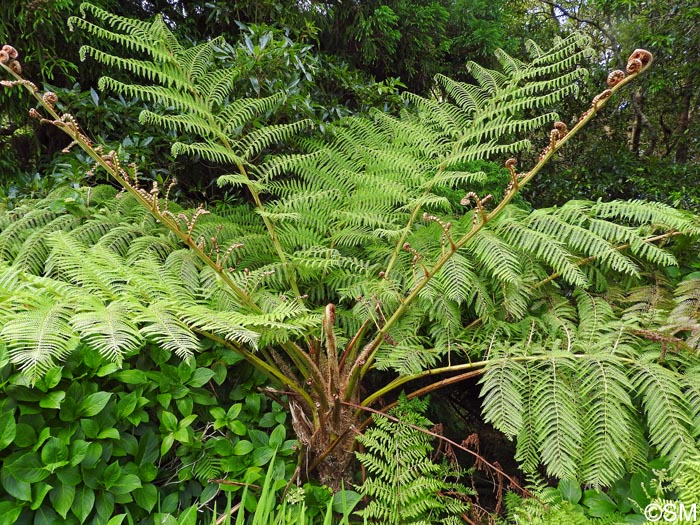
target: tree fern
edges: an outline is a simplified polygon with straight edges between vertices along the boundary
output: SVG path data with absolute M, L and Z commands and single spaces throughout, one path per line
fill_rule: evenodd
M 665 206 L 639 202 L 572 202 L 561 208 L 530 211 L 514 203 L 515 194 L 618 92 L 652 61 L 649 52 L 634 52 L 628 77 L 597 96 L 572 130 L 556 121 L 535 167 L 518 174 L 516 159 L 503 160 L 532 147 L 527 137 L 559 117 L 552 110 L 575 91 L 587 72 L 579 65 L 590 53 L 588 40 L 576 34 L 545 49 L 529 43 L 532 60 L 526 63 L 498 52 L 504 72 L 469 65 L 475 84 L 437 77 L 435 98 L 406 95 L 407 105 L 397 116 L 378 112 L 337 121 L 312 137 L 303 135 L 309 122 L 267 123 L 282 96 L 236 101 L 237 66 L 218 67 L 213 51 L 218 39 L 187 48 L 179 44 L 160 17 L 150 23 L 128 20 L 85 4 L 83 18 L 72 19 L 74 26 L 95 39 L 82 53 L 125 73 L 123 80 L 106 77 L 100 87 L 170 108 L 161 113 L 143 112 L 141 121 L 179 133 L 172 153 L 198 155 L 229 171 L 218 182 L 245 188 L 250 199 L 218 218 L 203 208 L 182 211 L 161 196 L 157 184 L 148 190 L 135 183 L 137 167 L 122 167 L 116 153 L 95 148 L 72 120 L 39 95 L 49 121 L 65 131 L 128 192 L 119 199 L 98 188 L 99 210 L 84 199 L 79 211 L 53 212 L 48 201 L 33 203 L 27 213 L 2 216 L 0 281 L 3 285 L 0 331 L 14 361 L 36 377 L 65 357 L 80 339 L 115 362 L 148 339 L 185 358 L 198 350 L 201 336 L 234 350 L 292 392 L 290 407 L 299 441 L 317 458 L 322 478 L 338 486 L 348 461 L 354 412 L 362 380 L 373 368 L 397 372 L 399 377 L 359 402 L 368 404 L 449 359 L 447 367 L 434 371 L 484 369 L 485 417 L 517 442 L 517 456 L 528 473 L 543 465 L 548 473 L 604 486 L 625 468 L 639 464 L 648 444 L 671 456 L 674 469 L 694 454 L 698 395 L 682 375 L 695 364 L 694 357 L 668 350 L 681 336 L 682 305 L 692 304 L 692 290 L 678 291 L 674 305 L 643 321 L 633 308 L 622 312 L 623 285 L 675 260 L 671 252 L 654 244 L 681 235 L 698 236 L 698 219 Z M 487 177 L 473 160 L 498 162 L 510 183 L 491 196 L 476 186 Z M 43 327 L 40 339 L 20 335 L 30 321 Z M 100 40 L 116 43 L 125 53 L 108 54 L 98 48 Z M 639 410 L 646 414 L 647 437 L 635 423 Z M 620 436 L 632 437 L 633 446 L 624 450 L 617 445 Z M 665 313 L 678 306 L 675 319 L 664 329 Z M 283 141 L 293 151 L 275 154 Z M 184 244 L 199 262 L 182 254 Z M 33 88 L 21 79 L 8 83 Z

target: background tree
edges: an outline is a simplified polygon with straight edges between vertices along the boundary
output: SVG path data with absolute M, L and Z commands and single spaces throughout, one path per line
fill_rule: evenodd
M 567 175 L 551 186 L 534 185 L 530 197 L 548 202 L 560 202 L 564 195 L 584 194 L 605 197 L 626 197 L 659 198 L 696 208 L 700 202 L 694 182 L 698 173 L 698 143 L 693 139 L 698 133 L 697 112 L 700 92 L 697 81 L 698 62 L 687 57 L 697 56 L 700 48 L 697 26 L 698 5 L 691 1 L 633 3 L 607 0 L 576 2 L 533 2 L 529 4 L 531 19 L 537 21 L 537 27 L 552 32 L 582 30 L 591 35 L 599 54 L 601 62 L 619 68 L 625 60 L 621 50 L 631 45 L 640 45 L 655 51 L 658 67 L 621 102 L 614 112 L 587 131 L 588 140 L 580 142 L 556 168 Z M 606 72 L 601 68 L 598 73 L 593 70 L 592 81 L 598 81 Z

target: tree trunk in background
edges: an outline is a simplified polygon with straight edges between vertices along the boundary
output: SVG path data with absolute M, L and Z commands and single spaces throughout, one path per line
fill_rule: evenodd
M 690 113 L 692 93 L 692 82 L 686 81 L 682 88 L 680 100 L 680 113 L 678 119 L 678 124 L 675 131 L 676 143 L 675 161 L 678 163 L 686 163 L 688 160 L 688 139 L 687 135 L 690 119 Z
M 652 155 L 656 147 L 658 139 L 658 133 L 643 110 L 644 104 L 644 94 L 642 89 L 638 88 L 632 96 L 632 103 L 635 113 L 635 117 L 631 128 L 629 149 L 638 156 L 640 146 L 642 129 L 644 128 L 648 131 L 649 137 L 649 143 L 643 155 Z

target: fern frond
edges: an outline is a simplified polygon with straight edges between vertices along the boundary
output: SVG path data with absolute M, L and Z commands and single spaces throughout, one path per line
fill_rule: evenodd
M 482 408 L 484 420 L 506 435 L 510 440 L 520 433 L 523 426 L 523 403 L 521 392 L 522 388 L 521 383 L 524 371 L 521 365 L 515 361 L 506 359 L 498 359 L 489 364 L 481 381 L 482 389 L 480 395 L 483 399 Z
M 139 330 L 145 335 L 150 337 L 157 343 L 166 349 L 173 352 L 183 359 L 189 357 L 198 351 L 201 346 L 198 338 L 185 323 L 172 314 L 172 306 L 165 302 L 157 302 L 148 306 L 136 319 L 140 322 L 147 323 Z
M 242 165 L 244 161 L 243 158 L 234 153 L 230 148 L 213 143 L 196 143 L 188 144 L 180 142 L 174 142 L 171 148 L 172 154 L 175 156 L 183 155 L 200 156 L 202 159 L 221 164 L 230 165 Z
M 130 319 L 137 311 L 133 302 L 119 301 L 112 302 L 107 305 L 98 304 L 93 300 L 89 305 L 89 310 L 80 312 L 70 318 L 70 324 L 85 343 L 98 350 L 102 356 L 120 366 L 124 356 L 139 349 L 143 342 L 141 335 L 137 327 Z
M 571 387 L 566 378 L 576 370 L 567 356 L 553 356 L 541 364 L 540 382 L 531 386 L 535 388 L 535 426 L 542 460 L 549 474 L 559 478 L 576 477 L 581 459 L 581 449 L 583 442 L 583 434 L 577 406 L 578 395 Z
M 59 302 L 44 299 L 27 306 L 6 322 L 0 331 L 0 338 L 6 343 L 11 362 L 30 376 L 30 380 L 34 383 L 44 376 L 46 372 L 68 356 L 78 346 L 79 340 L 69 323 L 72 312 L 72 306 Z
M 688 403 L 682 391 L 682 386 L 677 375 L 659 364 L 653 363 L 637 362 L 634 367 L 631 381 L 639 394 L 646 414 L 650 441 L 657 449 L 660 455 L 669 457 L 671 467 L 675 470 L 687 459 L 693 457 L 697 450 L 695 441 L 691 433 L 693 424 L 690 418 Z
M 584 434 L 581 473 L 581 479 L 595 486 L 610 486 L 625 474 L 626 460 L 634 462 L 633 457 L 645 459 L 646 450 L 635 447 L 629 436 L 635 434 L 630 428 L 637 424 L 635 408 L 630 397 L 633 387 L 624 370 L 616 360 L 600 357 L 583 360 L 577 375 L 582 378 L 580 397 L 585 413 L 583 430 Z

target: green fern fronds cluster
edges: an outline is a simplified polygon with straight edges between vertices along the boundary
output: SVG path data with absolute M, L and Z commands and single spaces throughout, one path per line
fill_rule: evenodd
M 650 452 L 670 458 L 672 472 L 680 472 L 684 463 L 697 457 L 699 399 L 695 379 L 699 356 L 681 338 L 664 334 L 675 311 L 683 305 L 673 301 L 673 287 L 654 293 L 665 296 L 669 308 L 653 327 L 638 329 L 640 316 L 629 313 L 642 311 L 649 300 L 660 303 L 647 292 L 643 303 L 627 307 L 626 299 L 608 302 L 605 296 L 578 291 L 569 300 L 550 296 L 518 324 L 504 325 L 492 322 L 490 327 L 471 331 L 471 344 L 489 345 L 482 390 L 484 417 L 516 442 L 516 457 L 525 471 L 535 473 L 542 462 L 549 474 L 561 478 L 571 478 L 597 486 L 608 486 L 628 472 L 637 470 L 644 465 Z M 680 297 L 685 298 L 690 285 L 682 281 Z M 642 297 L 638 289 L 633 289 L 628 297 Z
M 374 426 L 356 439 L 364 446 L 365 451 L 356 453 L 357 457 L 368 473 L 368 477 L 358 489 L 360 493 L 371 498 L 366 507 L 357 513 L 369 523 L 430 525 L 436 523 L 453 524 L 462 523 L 461 515 L 467 511 L 469 506 L 465 498 L 472 494 L 471 489 L 445 479 L 456 474 L 433 462 L 430 456 L 433 438 L 418 429 L 427 429 L 433 424 L 423 415 L 427 407 L 427 401 L 402 399 L 397 407 L 391 410 L 389 414 L 398 420 L 390 420 L 380 415 L 373 416 Z
M 292 333 L 300 333 L 317 322 L 317 318 L 302 306 L 261 292 L 261 309 L 248 313 L 233 294 L 206 270 L 194 254 L 184 249 L 129 196 L 116 197 L 113 188 L 83 189 L 79 199 L 83 203 L 72 213 L 50 211 L 49 206 L 62 200 L 61 193 L 50 195 L 45 201 L 28 204 L 3 217 L 5 226 L 0 236 L 4 253 L 0 275 L 2 320 L 0 324 L 0 336 L 7 344 L 11 359 L 35 380 L 67 356 L 81 342 L 96 350 L 107 360 L 120 364 L 124 356 L 138 351 L 148 338 L 185 359 L 199 350 L 201 333 L 207 333 L 232 345 L 254 350 L 258 345 L 287 340 Z M 289 323 L 295 317 L 300 324 Z

